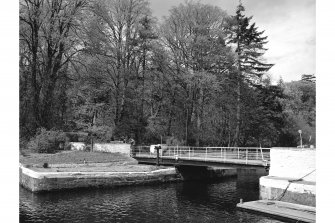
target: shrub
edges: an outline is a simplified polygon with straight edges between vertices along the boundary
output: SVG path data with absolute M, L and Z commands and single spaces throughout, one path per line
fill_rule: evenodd
M 91 145 L 86 145 L 84 149 L 84 152 L 88 152 L 92 151 L 92 149 Z
M 113 134 L 113 128 L 108 126 L 92 126 L 94 127 L 90 127 L 87 131 L 91 134 L 93 135 L 95 143 L 96 142 L 109 142 Z M 90 141 L 90 137 L 88 137 L 88 141 Z
M 38 132 L 35 137 L 34 137 L 29 141 L 28 146 L 29 149 L 35 152 L 42 153 L 53 153 L 57 150 L 59 149 L 59 145 L 60 143 L 64 143 L 66 139 L 65 133 L 61 131 L 53 130 L 47 131 L 47 130 L 43 128 L 38 131 Z
M 169 146 L 184 145 L 184 141 L 183 140 L 179 140 L 179 139 L 173 136 L 169 137 L 166 139 L 166 144 Z

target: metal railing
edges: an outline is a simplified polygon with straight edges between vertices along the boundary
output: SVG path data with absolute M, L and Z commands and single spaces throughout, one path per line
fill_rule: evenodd
M 269 164 L 270 160 L 270 148 L 244 147 L 203 147 L 181 146 L 162 146 L 159 152 L 159 157 L 163 159 L 166 158 L 170 158 L 187 160 L 196 160 L 218 162 L 226 162 L 245 164 L 251 164 L 264 163 Z M 149 157 L 156 158 L 157 154 L 156 150 L 150 152 L 150 146 L 137 146 L 133 148 L 132 153 L 134 157 Z

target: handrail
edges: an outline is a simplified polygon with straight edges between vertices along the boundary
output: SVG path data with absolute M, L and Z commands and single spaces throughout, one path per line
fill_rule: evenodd
M 270 161 L 270 148 L 250 147 L 204 147 L 182 146 L 169 146 L 161 145 L 159 152 L 159 158 L 173 158 L 178 157 L 178 159 L 197 160 L 209 161 L 228 162 L 237 162 L 248 165 L 254 163 L 262 163 L 266 166 Z M 133 156 L 142 157 L 151 157 L 153 158 L 157 156 L 157 151 L 150 151 L 150 146 L 135 146 L 132 152 Z

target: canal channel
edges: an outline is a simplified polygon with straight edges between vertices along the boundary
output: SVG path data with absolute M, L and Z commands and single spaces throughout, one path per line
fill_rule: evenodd
M 133 186 L 104 189 L 93 189 L 69 190 L 36 194 L 20 187 L 20 222 L 85 222 L 89 223 L 98 222 L 202 222 L 227 222 L 232 223 L 237 222 L 256 223 L 276 223 L 283 222 L 260 215 L 237 210 L 236 205 L 242 197 L 244 201 L 258 200 L 259 194 L 258 178 L 266 174 L 263 170 L 239 170 L 237 177 L 212 181 L 194 181 L 153 185 Z

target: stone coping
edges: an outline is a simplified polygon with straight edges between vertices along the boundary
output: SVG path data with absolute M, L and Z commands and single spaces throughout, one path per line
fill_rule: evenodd
M 46 178 L 57 178 L 78 177 L 106 177 L 118 175 L 148 175 L 161 174 L 159 173 L 166 174 L 171 174 L 175 173 L 175 168 L 169 168 L 150 171 L 144 171 L 118 172 L 105 172 L 98 171 L 100 172 L 87 171 L 61 172 L 38 172 L 33 170 L 28 167 L 23 166 L 25 165 L 20 164 L 19 166 L 21 169 L 23 174 L 25 174 L 33 178 L 39 179 Z
M 260 186 L 262 186 L 270 188 L 276 188 L 285 190 L 286 189 L 289 191 L 297 193 L 305 193 L 316 194 L 316 183 L 311 181 L 303 181 L 305 180 L 297 181 L 293 181 L 295 180 L 299 180 L 295 178 L 287 178 L 271 176 L 262 176 L 259 181 Z

